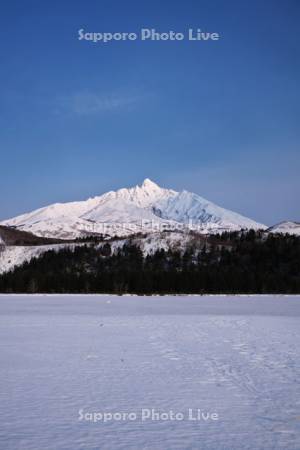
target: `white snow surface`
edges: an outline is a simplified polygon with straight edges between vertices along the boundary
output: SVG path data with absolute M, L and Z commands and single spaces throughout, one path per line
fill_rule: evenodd
M 289 221 L 285 221 L 280 223 L 269 228 L 267 231 L 274 233 L 280 233 L 285 234 L 287 233 L 293 235 L 300 236 L 300 223 L 298 222 Z
M 300 368 L 300 297 L 244 296 L 163 297 L 67 296 L 0 296 L 0 355 L 1 361 L 0 448 L 7 450 L 23 449 L 28 450 L 142 450 L 300 450 L 299 392 Z M 137 420 L 112 420 L 105 423 L 79 420 L 81 413 L 136 413 Z M 155 413 L 183 413 L 183 420 L 141 420 L 141 409 L 153 409 Z M 218 414 L 218 420 L 188 420 L 188 408 L 198 411 Z
M 149 179 L 145 179 L 142 185 L 108 192 L 100 196 L 83 201 L 66 203 L 57 203 L 2 222 L 3 225 L 14 226 L 21 230 L 28 231 L 40 236 L 67 239 L 75 238 L 96 232 L 111 235 L 124 236 L 135 233 L 149 227 L 156 228 L 164 225 L 172 229 L 181 228 L 183 224 L 204 227 L 207 233 L 225 230 L 238 230 L 242 228 L 252 228 L 257 229 L 267 227 L 243 216 L 220 207 L 197 195 L 186 191 L 180 192 L 160 187 Z

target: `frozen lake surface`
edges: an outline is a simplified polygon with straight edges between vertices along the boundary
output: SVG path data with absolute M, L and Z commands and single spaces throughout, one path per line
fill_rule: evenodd
M 125 297 L 103 296 L 0 296 L 0 448 L 4 450 L 172 450 L 273 450 L 300 450 L 300 297 Z M 151 409 L 156 413 L 177 414 L 184 420 L 152 420 L 141 415 Z M 131 413 L 132 420 L 100 420 L 100 413 Z M 193 420 L 200 409 L 200 420 Z M 87 420 L 98 417 L 98 423 Z M 191 408 L 193 417 L 187 416 Z

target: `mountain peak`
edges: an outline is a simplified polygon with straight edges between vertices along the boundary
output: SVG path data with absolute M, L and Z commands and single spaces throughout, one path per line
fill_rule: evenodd
M 142 184 L 142 188 L 153 189 L 161 188 L 157 185 L 157 184 L 148 178 L 145 178 Z

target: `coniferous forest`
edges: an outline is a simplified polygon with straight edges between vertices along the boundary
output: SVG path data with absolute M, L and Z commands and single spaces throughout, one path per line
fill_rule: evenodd
M 97 243 L 89 243 L 70 249 L 64 249 L 58 252 L 48 251 L 39 258 L 24 264 L 13 271 L 0 276 L 0 293 L 106 293 L 123 294 L 128 293 L 145 295 L 156 294 L 207 294 L 228 293 L 233 294 L 300 293 L 300 237 L 288 235 L 274 235 L 251 231 L 240 233 L 235 232 L 214 236 L 213 243 L 195 251 L 189 247 L 185 252 L 160 250 L 151 255 L 144 256 L 140 248 L 129 241 L 116 251 L 112 252 L 110 242 L 106 243 L 100 247 Z

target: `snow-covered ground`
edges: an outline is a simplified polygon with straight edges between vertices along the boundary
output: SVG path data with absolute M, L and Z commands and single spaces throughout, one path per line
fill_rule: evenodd
M 300 446 L 300 297 L 221 297 L 168 297 L 60 296 L 13 296 L 0 296 L 0 372 L 1 401 L 0 406 L 0 448 L 7 450 L 119 450 L 123 449 L 180 450 L 298 450 Z M 93 422 L 79 418 L 101 417 L 87 414 L 97 413 L 136 413 L 136 420 L 113 420 Z M 141 417 L 141 409 L 155 409 L 154 413 L 179 414 L 184 420 L 153 420 Z M 195 419 L 197 410 L 201 410 L 200 420 L 189 420 L 188 412 L 189 407 Z

